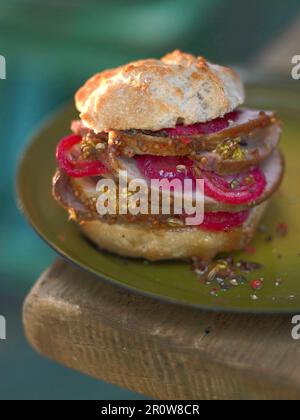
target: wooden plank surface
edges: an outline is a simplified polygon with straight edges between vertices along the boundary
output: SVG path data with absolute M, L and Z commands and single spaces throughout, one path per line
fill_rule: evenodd
M 39 279 L 24 304 L 24 326 L 29 341 L 38 352 L 64 365 L 103 380 L 155 398 L 166 399 L 300 399 L 300 343 L 291 339 L 291 316 L 264 316 L 211 313 L 164 303 L 130 293 L 83 272 L 60 259 Z

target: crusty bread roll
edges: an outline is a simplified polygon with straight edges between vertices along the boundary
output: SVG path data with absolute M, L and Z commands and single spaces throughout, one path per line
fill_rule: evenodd
M 165 228 L 167 229 L 147 229 L 141 225 L 133 224 L 118 224 L 112 225 L 99 221 L 94 221 L 82 222 L 80 226 L 84 234 L 95 244 L 101 249 L 107 250 L 120 255 L 129 257 L 144 258 L 150 260 L 183 259 L 189 259 L 193 257 L 198 257 L 207 260 L 214 258 L 218 253 L 229 252 L 239 250 L 248 245 L 254 237 L 258 226 L 269 202 L 268 201 L 252 209 L 250 216 L 246 223 L 242 227 L 226 232 L 211 232 L 195 227 L 189 227 L 177 229 Z
M 231 69 L 210 63 L 202 57 L 196 57 L 177 50 L 159 60 L 155 59 L 140 60 L 118 68 L 97 74 L 85 83 L 75 96 L 76 105 L 81 114 L 81 118 L 85 126 L 97 133 L 111 130 L 124 130 L 136 128 L 155 131 L 167 127 L 175 127 L 178 122 L 186 125 L 209 121 L 222 116 L 231 111 L 244 102 L 244 91 L 242 83 L 238 75 Z

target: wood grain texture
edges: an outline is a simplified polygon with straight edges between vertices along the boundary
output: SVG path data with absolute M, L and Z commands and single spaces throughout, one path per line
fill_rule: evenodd
M 89 274 L 81 271 L 60 259 L 39 280 L 29 295 L 24 306 L 24 326 L 29 341 L 38 352 L 64 365 L 103 380 L 158 399 L 235 399 L 247 400 L 268 399 L 300 399 L 300 343 L 291 339 L 291 316 L 264 316 L 211 313 L 164 303 L 134 294 L 104 282 Z

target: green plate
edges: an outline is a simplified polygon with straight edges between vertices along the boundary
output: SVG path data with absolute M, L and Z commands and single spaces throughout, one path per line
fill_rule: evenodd
M 70 121 L 77 116 L 73 107 L 69 106 L 59 112 L 34 136 L 21 161 L 18 179 L 18 190 L 20 207 L 36 231 L 59 253 L 70 261 L 104 279 L 134 291 L 159 299 L 216 311 L 260 312 L 267 313 L 300 311 L 300 187 L 300 167 L 299 163 L 300 149 L 300 93 L 295 83 L 290 86 L 248 85 L 248 105 L 261 108 L 277 109 L 284 122 L 284 134 L 282 140 L 282 148 L 285 153 L 287 164 L 287 171 L 283 186 L 274 198 L 263 223 L 267 226 L 266 232 L 259 232 L 253 244 L 256 251 L 253 255 L 241 252 L 236 254 L 236 259 L 243 259 L 263 263 L 264 269 L 248 276 L 249 282 L 225 292 L 212 293 L 212 288 L 201 283 L 191 269 L 191 264 L 187 262 L 171 262 L 147 263 L 141 260 L 130 260 L 96 250 L 81 234 L 75 223 L 67 221 L 67 215 L 51 197 L 51 180 L 55 167 L 54 151 L 58 140 L 69 132 Z M 260 291 L 255 293 L 256 299 L 250 285 L 251 279 L 263 277 L 264 285 Z M 284 237 L 276 233 L 276 227 L 283 222 L 289 226 L 289 233 Z M 281 279 L 279 287 L 276 279 Z

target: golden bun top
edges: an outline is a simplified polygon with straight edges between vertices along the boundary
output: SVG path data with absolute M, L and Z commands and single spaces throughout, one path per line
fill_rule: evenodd
M 206 122 L 222 116 L 236 108 L 244 102 L 244 88 L 239 76 L 236 72 L 229 68 L 210 63 L 202 57 L 196 57 L 177 50 L 159 59 L 149 59 L 133 62 L 115 69 L 107 70 L 95 75 L 84 84 L 75 95 L 75 102 L 84 125 L 98 133 L 103 131 L 116 130 L 141 129 L 154 131 L 169 127 L 174 127 L 179 123 L 188 125 L 200 122 Z

